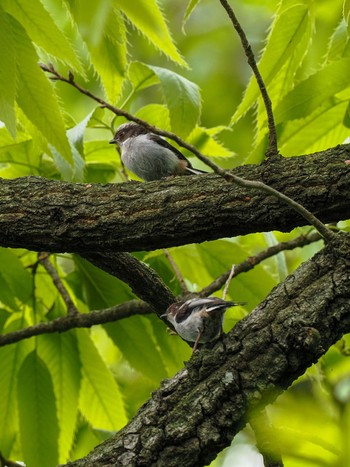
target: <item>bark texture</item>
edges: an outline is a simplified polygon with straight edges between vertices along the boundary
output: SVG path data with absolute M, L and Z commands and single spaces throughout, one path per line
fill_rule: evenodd
M 350 238 L 348 234 L 339 234 L 337 240 L 331 243 L 313 258 L 302 265 L 282 283 L 278 285 L 260 305 L 247 317 L 238 323 L 229 334 L 212 348 L 198 352 L 172 380 L 166 380 L 128 425 L 115 436 L 96 448 L 85 458 L 66 465 L 71 467 L 96 466 L 154 466 L 181 467 L 206 465 L 225 447 L 229 445 L 233 437 L 245 424 L 250 413 L 271 402 L 345 333 L 350 331 Z
M 305 220 L 274 196 L 255 190 L 240 187 L 227 182 L 217 175 L 210 174 L 201 176 L 181 177 L 154 182 L 99 185 L 66 183 L 34 177 L 0 181 L 0 245 L 56 252 L 127 251 L 148 250 L 216 239 L 224 237 L 271 230 L 289 231 L 297 226 L 305 225 Z M 261 165 L 242 166 L 234 170 L 236 174 L 251 180 L 261 180 L 296 200 L 326 223 L 350 218 L 350 166 L 344 163 L 350 156 L 349 145 L 343 145 L 318 154 L 287 159 L 277 158 Z

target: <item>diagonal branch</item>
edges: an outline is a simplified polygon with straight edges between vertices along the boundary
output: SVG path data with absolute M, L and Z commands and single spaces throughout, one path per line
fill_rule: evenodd
M 260 181 L 247 180 L 223 169 L 201 153 L 193 146 L 187 143 L 173 133 L 159 129 L 121 109 L 118 109 L 79 85 L 75 81 L 74 76 L 70 71 L 68 79 L 59 74 L 52 64 L 48 66 L 44 64 L 40 64 L 42 70 L 52 74 L 54 79 L 70 84 L 80 92 L 99 103 L 103 107 L 107 108 L 117 115 L 123 116 L 128 119 L 140 124 L 157 134 L 167 137 L 173 140 L 181 146 L 187 149 L 197 156 L 200 160 L 210 167 L 216 173 L 230 183 L 234 183 L 242 187 L 253 189 L 257 189 L 271 194 L 281 200 L 305 218 L 309 224 L 313 226 L 328 242 L 336 235 L 329 229 L 314 215 L 300 204 L 288 196 L 271 187 Z
M 223 343 L 218 342 L 213 348 L 198 352 L 173 379 L 164 381 L 161 386 L 141 408 L 131 422 L 114 436 L 97 447 L 83 459 L 66 464 L 72 467 L 116 465 L 120 466 L 145 465 L 196 467 L 208 465 L 224 447 L 229 445 L 233 437 L 247 422 L 250 414 L 270 403 L 344 334 L 350 331 L 350 237 L 345 233 L 328 245 L 312 259 L 304 263 L 282 283 L 272 290 L 268 297 L 249 315 L 238 323 L 224 339 Z
M 228 0 L 219 0 L 221 4 L 226 11 L 233 25 L 239 36 L 249 64 L 254 74 L 260 90 L 266 110 L 269 132 L 269 147 L 267 152 L 267 156 L 278 155 L 277 137 L 271 101 L 268 94 L 266 87 L 256 62 L 252 49 L 244 31 L 241 26 L 233 10 L 227 1 Z
M 40 252 L 38 255 L 38 260 L 42 265 L 50 276 L 54 284 L 62 297 L 62 298 L 66 305 L 68 314 L 75 314 L 79 313 L 79 312 L 69 294 L 68 290 L 67 290 L 58 274 L 56 268 L 52 265 L 50 261 L 50 257 L 49 253 L 44 252 Z
M 234 266 L 234 271 L 231 278 L 232 279 L 242 273 L 250 271 L 257 265 L 263 261 L 283 251 L 290 250 L 300 247 L 302 247 L 322 239 L 322 238 L 318 233 L 314 233 L 307 236 L 302 235 L 292 240 L 285 242 L 281 242 L 268 248 L 263 250 L 253 257 L 249 257 L 244 261 Z M 207 286 L 202 289 L 199 293 L 199 297 L 206 297 L 221 289 L 228 280 L 232 271 L 232 267 L 230 270 L 224 273 Z

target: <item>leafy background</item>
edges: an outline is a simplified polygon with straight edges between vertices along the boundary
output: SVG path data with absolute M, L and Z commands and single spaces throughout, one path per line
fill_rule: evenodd
M 37 62 L 52 63 L 65 77 L 70 69 L 81 86 L 161 128 L 174 131 L 224 167 L 261 162 L 267 142 L 266 117 L 259 94 L 234 31 L 218 1 L 102 0 L 93 3 L 80 0 L 0 0 L 0 121 L 0 177 L 9 178 L 31 175 L 77 182 L 119 183 L 125 181 L 118 155 L 107 143 L 122 120 L 63 83 L 49 81 Z M 190 349 L 178 338 L 167 333 L 164 324 L 152 316 L 135 316 L 129 319 L 87 329 L 36 337 L 0 349 L 1 396 L 0 401 L 0 451 L 4 457 L 23 461 L 29 466 L 51 466 L 81 457 L 128 421 L 164 377 L 171 377 L 190 356 Z M 274 106 L 281 153 L 288 157 L 325 149 L 345 141 L 349 135 L 350 59 L 349 34 L 349 0 L 239 0 L 233 5 L 254 49 Z M 350 457 L 349 446 L 350 385 L 349 340 L 347 335 L 267 410 L 273 424 L 275 443 L 280 445 L 286 466 L 343 466 Z M 0 249 L 0 327 L 2 334 L 66 314 L 64 303 L 33 251 Z M 274 232 L 174 248 L 169 250 L 191 290 L 199 290 L 233 265 L 273 244 L 306 233 L 309 229 L 297 229 L 289 234 Z M 72 254 L 50 256 L 80 312 L 102 309 L 134 298 L 126 285 Z M 295 251 L 283 252 L 233 281 L 228 297 L 249 302 L 247 306 L 227 312 L 225 331 L 252 309 L 280 281 L 321 246 L 316 244 Z M 249 427 L 213 462 L 214 466 L 262 465 Z M 134 253 L 155 269 L 176 295 L 181 290 L 163 251 Z M 199 161 L 191 159 L 195 167 L 203 167 Z M 347 229 L 347 221 L 338 226 Z

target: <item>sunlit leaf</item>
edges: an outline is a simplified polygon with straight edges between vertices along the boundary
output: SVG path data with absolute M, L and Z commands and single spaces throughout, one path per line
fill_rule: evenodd
M 58 104 L 52 88 L 43 73 L 38 66 L 38 57 L 32 44 L 24 29 L 16 20 L 12 18 L 11 22 L 15 39 L 16 47 L 16 57 L 18 77 L 17 82 L 17 102 L 27 116 L 38 128 L 51 144 L 53 144 L 67 161 L 71 161 L 71 150 L 65 133 L 64 124 Z
M 17 387 L 20 431 L 20 438 L 24 461 L 28 467 L 57 465 L 58 461 L 58 438 L 59 432 L 54 392 L 51 377 L 47 367 L 34 350 L 24 360 L 18 373 L 18 382 Z M 45 445 L 45 449 L 41 448 Z
M 0 77 L 0 118 L 6 125 L 12 136 L 15 137 L 16 133 L 15 99 L 16 89 L 16 70 L 15 39 L 11 23 L 8 16 L 0 6 L 0 44 L 1 42 L 0 53 L 1 70 Z
M 276 80 L 277 83 L 279 78 L 279 73 L 286 61 L 292 58 L 298 45 L 309 28 L 309 6 L 298 3 L 283 11 L 283 14 L 277 16 L 271 30 L 265 50 L 258 65 L 261 74 L 268 89 L 271 81 Z M 260 91 L 257 85 L 254 75 L 250 81 L 244 95 L 243 99 L 232 118 L 231 123 L 235 123 L 247 112 L 260 96 Z M 299 49 L 299 61 L 305 53 L 305 50 Z M 292 81 L 293 75 L 288 74 L 288 80 Z
M 187 66 L 186 62 L 181 56 L 177 50 L 172 39 L 161 11 L 155 0 L 139 0 L 136 2 L 128 0 L 118 0 L 117 5 L 130 21 L 160 50 L 175 62 L 183 66 Z
M 148 65 L 151 70 L 158 76 L 164 93 L 166 103 L 169 109 L 172 131 L 181 136 L 185 137 L 195 126 L 199 119 L 201 111 L 201 98 L 199 89 L 197 85 L 178 74 L 167 69 Z
M 73 442 L 77 419 L 77 409 L 79 397 L 81 374 L 80 361 L 77 343 L 74 332 L 67 333 L 43 335 L 38 337 L 38 351 L 40 356 L 46 364 L 50 371 L 52 377 L 57 407 L 57 416 L 60 429 L 58 447 L 59 445 L 59 456 L 60 462 L 65 462 L 69 455 Z
M 350 58 L 344 58 L 328 64 L 323 68 L 302 81 L 280 102 L 275 111 L 275 118 L 277 123 L 280 122 L 305 117 L 311 113 L 319 106 L 339 92 L 349 87 L 348 75 L 350 68 Z
M 92 426 L 107 430 L 113 430 L 120 429 L 127 421 L 121 395 L 119 388 L 112 375 L 99 354 L 86 331 L 82 330 L 77 334 L 79 347 L 80 357 L 82 364 L 83 377 L 81 389 L 79 406 L 86 419 L 90 422 Z
M 16 18 L 26 30 L 28 35 L 36 45 L 45 49 L 48 53 L 61 59 L 75 69 L 81 71 L 81 65 L 73 47 L 67 38 L 55 23 L 53 18 L 45 8 L 40 0 L 32 0 L 29 2 L 26 0 L 2 0 L 3 5 L 5 10 Z

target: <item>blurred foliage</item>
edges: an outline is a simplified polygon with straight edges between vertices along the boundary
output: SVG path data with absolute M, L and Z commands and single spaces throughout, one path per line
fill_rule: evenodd
M 9 178 L 32 175 L 77 182 L 112 183 L 125 181 L 118 155 L 107 142 L 122 121 L 67 84 L 49 81 L 37 62 L 52 63 L 65 77 L 71 69 L 77 82 L 90 91 L 160 127 L 174 131 L 225 168 L 262 161 L 267 142 L 266 117 L 261 98 L 236 34 L 218 0 L 196 0 L 102 0 L 91 2 L 80 0 L 0 0 L 0 121 L 0 177 Z M 180 338 L 168 334 L 163 323 L 152 316 L 134 318 L 58 335 L 40 336 L 0 349 L 0 451 L 5 457 L 24 461 L 27 465 L 48 467 L 83 456 L 110 434 L 121 428 L 165 377 L 171 377 L 190 356 L 190 349 Z M 349 136 L 350 58 L 349 35 L 350 0 L 238 0 L 232 3 L 257 57 L 273 103 L 281 151 L 286 157 L 321 150 L 343 142 Z M 286 467 L 348 466 L 350 430 L 350 340 L 347 335 L 267 410 L 275 432 L 274 442 L 280 446 Z M 37 263 L 37 254 L 25 250 L 0 249 L 0 327 L 2 334 L 65 315 L 65 305 L 45 270 Z M 307 233 L 309 229 L 298 229 L 288 234 L 273 232 L 169 249 L 190 290 L 199 290 L 231 267 L 271 245 Z M 73 255 L 56 255 L 51 258 L 80 312 L 105 308 L 135 297 L 126 285 Z M 283 252 L 236 278 L 229 288 L 228 297 L 248 302 L 248 306 L 228 311 L 224 325 L 226 331 L 259 303 L 277 283 L 323 246 L 319 243 L 293 251 Z M 259 465 L 259 453 L 241 447 L 254 444 L 253 433 L 248 430 L 213 462 L 216 467 L 250 465 Z M 180 286 L 163 251 L 136 254 L 156 270 L 175 294 L 180 294 Z M 338 227 L 349 230 L 349 222 L 341 222 Z M 204 168 L 198 160 L 192 160 L 195 166 Z

